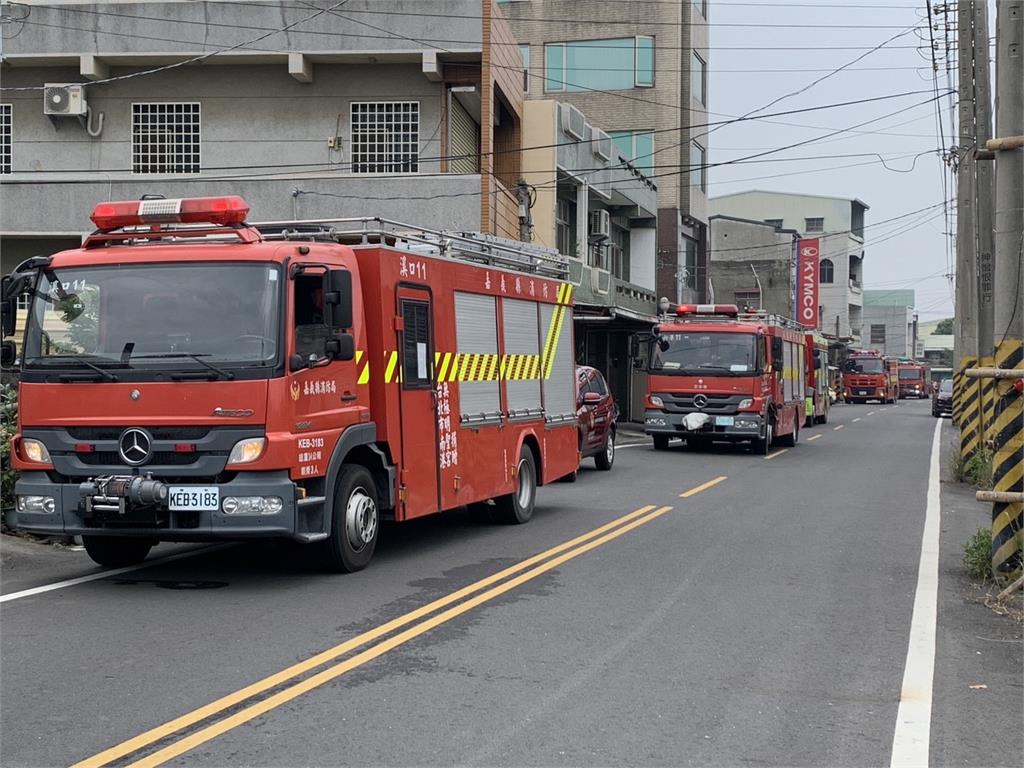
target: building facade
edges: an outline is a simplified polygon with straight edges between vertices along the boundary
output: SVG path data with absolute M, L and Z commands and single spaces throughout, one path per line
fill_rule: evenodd
M 709 291 L 715 303 L 734 303 L 741 308 L 763 309 L 770 313 L 792 318 L 795 314 L 793 308 L 795 294 L 794 275 L 795 246 L 800 234 L 795 230 L 778 227 L 760 221 L 716 214 L 709 217 L 711 238 L 709 269 Z
M 576 284 L 574 313 L 577 361 L 598 368 L 604 375 L 625 419 L 643 419 L 643 377 L 633 370 L 628 352 L 631 334 L 649 329 L 657 311 L 655 280 L 657 213 L 657 187 L 618 150 L 608 135 L 588 122 L 587 117 L 571 105 L 550 100 L 530 100 L 525 103 L 523 169 L 531 184 L 530 215 L 533 242 L 570 255 L 570 279 Z
M 491 0 L 351 0 L 342 6 L 218 3 L 164 2 L 35 5 L 15 36 L 4 41 L 0 111 L 4 126 L 0 184 L 0 249 L 5 273 L 26 256 L 75 246 L 90 228 L 88 216 L 96 202 L 162 194 L 167 197 L 239 194 L 251 204 L 253 220 L 380 216 L 438 229 L 478 231 L 517 239 L 523 103 L 522 65 L 511 29 Z
M 522 53 L 527 99 L 557 99 L 598 120 L 622 155 L 656 183 L 658 189 L 657 250 L 654 291 L 673 300 L 699 301 L 705 299 L 708 226 L 707 221 L 706 167 L 708 154 L 707 129 L 696 127 L 708 123 L 708 0 L 687 0 L 667 4 L 664 0 L 632 0 L 615 4 L 594 0 L 507 0 L 499 4 L 508 17 Z
M 712 213 L 763 221 L 776 227 L 797 230 L 802 238 L 819 238 L 819 325 L 823 332 L 837 339 L 846 340 L 856 347 L 862 343 L 863 319 L 864 219 L 869 206 L 857 199 L 753 190 L 712 198 L 710 203 Z
M 916 359 L 923 351 L 923 346 L 919 343 L 917 327 L 918 320 L 915 308 L 915 296 L 913 290 L 865 290 L 864 295 L 863 321 L 864 325 L 863 344 L 869 349 L 875 349 L 887 355 Z

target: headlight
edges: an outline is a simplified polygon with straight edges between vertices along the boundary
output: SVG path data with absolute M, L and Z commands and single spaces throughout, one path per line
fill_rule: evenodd
M 738 407 L 741 410 L 752 407 L 753 403 L 753 399 L 749 398 L 745 398 L 739 402 Z
M 652 395 L 648 397 L 649 405 L 654 408 L 663 408 L 664 404 L 661 398 L 657 396 Z
M 33 462 L 42 463 L 51 463 L 51 458 L 45 445 L 40 441 L 33 439 L 22 439 L 22 452 L 26 459 Z
M 267 497 L 257 496 L 231 496 L 223 498 L 222 507 L 223 512 L 228 515 L 267 515 L 278 514 L 283 508 L 283 502 L 280 497 L 272 496 Z
M 55 501 L 53 497 L 47 496 L 30 495 L 26 496 L 17 496 L 17 512 L 36 514 L 52 514 L 55 510 Z
M 233 448 L 229 456 L 227 465 L 233 465 L 250 463 L 259 459 L 264 450 L 266 441 L 262 436 L 258 438 L 249 438 L 238 441 Z

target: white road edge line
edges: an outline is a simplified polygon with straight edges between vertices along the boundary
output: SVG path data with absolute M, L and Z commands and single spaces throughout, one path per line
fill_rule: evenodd
M 3 595 L 0 595 L 0 604 L 28 597 L 122 574 L 206 553 L 229 546 L 228 544 L 219 544 L 157 558 L 145 561 L 139 565 L 110 569 L 84 576 L 35 587 Z
M 861 417 L 858 417 L 853 419 L 853 422 L 857 422 L 861 421 Z
M 833 428 L 833 431 L 836 431 L 841 429 L 845 426 L 841 424 Z
M 936 642 L 939 549 L 940 537 L 940 436 L 942 420 L 935 424 L 931 453 L 925 518 L 917 583 L 909 637 L 909 643 L 895 728 L 890 766 L 894 768 L 908 766 L 927 766 L 929 762 L 930 734 Z
M 875 411 L 871 411 L 866 414 L 867 416 L 874 415 Z
M 807 438 L 808 443 L 809 442 L 820 438 L 823 436 L 821 434 L 817 434 Z

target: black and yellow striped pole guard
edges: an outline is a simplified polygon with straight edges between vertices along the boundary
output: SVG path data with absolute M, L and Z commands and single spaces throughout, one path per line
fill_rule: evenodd
M 953 375 L 952 416 L 952 421 L 957 427 L 961 427 L 962 404 L 963 388 L 967 380 L 964 374 L 964 371 L 975 364 L 977 358 L 967 357 L 961 357 L 957 369 Z
M 998 494 L 1017 494 L 1018 502 L 994 502 L 992 510 L 992 540 L 991 561 L 993 573 L 1009 575 L 1022 569 L 1021 553 L 1024 542 L 1024 506 L 1019 499 L 1024 490 L 1024 397 L 1015 386 L 1016 379 L 1001 379 L 993 380 L 995 392 L 995 415 L 991 430 L 994 444 L 993 467 L 993 491 Z M 997 347 L 994 359 L 996 368 L 1024 370 L 1024 347 L 1019 339 L 1003 340 Z
M 982 387 L 981 380 L 966 376 L 966 370 L 976 367 L 977 359 L 972 357 L 961 360 L 967 363 L 960 372 L 961 380 L 959 402 L 960 452 L 961 460 L 965 462 L 981 447 Z

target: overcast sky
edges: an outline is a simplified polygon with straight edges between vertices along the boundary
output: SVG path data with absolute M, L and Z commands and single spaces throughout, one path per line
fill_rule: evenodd
M 921 93 L 878 102 L 729 125 L 714 131 L 709 138 L 711 163 L 720 163 L 812 138 L 900 110 L 904 111 L 856 129 L 873 133 L 846 133 L 769 156 L 770 162 L 743 163 L 713 168 L 709 174 L 709 195 L 714 196 L 752 188 L 858 198 L 870 205 L 866 220 L 864 279 L 866 288 L 913 288 L 922 322 L 953 315 L 952 283 L 942 274 L 952 272 L 942 206 L 888 223 L 874 224 L 943 202 L 943 189 L 936 112 L 931 91 L 933 85 L 924 0 L 850 0 L 777 0 L 709 0 L 711 28 L 710 105 L 712 120 L 741 115 L 807 85 L 916 24 L 921 29 L 902 36 L 803 93 L 782 100 L 765 111 L 769 113 L 914 91 Z M 933 32 L 940 48 L 938 86 L 941 94 L 948 90 L 944 52 L 947 35 L 941 25 Z M 940 103 L 946 147 L 952 146 L 950 99 L 944 96 Z M 866 153 L 880 153 L 892 171 Z M 955 58 L 955 35 L 947 36 Z M 783 48 L 787 50 L 760 50 L 756 47 Z

